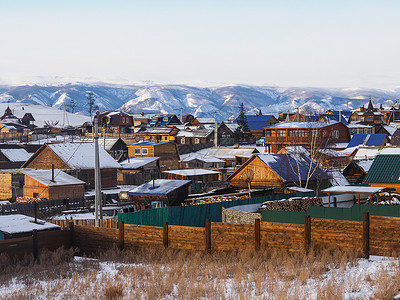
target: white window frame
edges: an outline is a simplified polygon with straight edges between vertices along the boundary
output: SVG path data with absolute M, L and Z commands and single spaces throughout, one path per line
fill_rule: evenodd
M 181 141 L 180 139 L 181 144 L 185 144 L 186 143 L 185 138 L 181 138 Z
M 148 155 L 148 148 L 142 148 L 142 155 Z
M 195 138 L 195 144 L 199 144 L 200 143 L 200 139 L 199 138 Z
M 135 148 L 134 150 L 134 154 L 137 155 L 141 155 L 141 148 Z

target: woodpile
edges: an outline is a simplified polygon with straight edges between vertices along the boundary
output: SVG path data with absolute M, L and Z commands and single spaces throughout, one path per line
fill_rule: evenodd
M 323 206 L 322 198 L 316 197 L 306 197 L 302 198 L 297 196 L 296 198 L 292 198 L 273 201 L 269 201 L 262 203 L 261 208 L 260 206 L 259 212 L 262 212 L 264 210 L 272 210 L 287 211 L 304 212 L 312 206 Z
M 386 193 L 382 193 L 380 194 L 373 194 L 368 197 L 367 202 L 368 204 L 385 205 L 399 205 L 400 203 L 400 195 L 395 193 L 390 193 L 392 194 Z
M 185 205 L 197 205 L 215 203 L 227 201 L 230 201 L 247 199 L 248 197 L 247 193 L 246 195 L 221 195 L 208 197 L 200 199 L 194 199 L 189 202 L 186 202 Z

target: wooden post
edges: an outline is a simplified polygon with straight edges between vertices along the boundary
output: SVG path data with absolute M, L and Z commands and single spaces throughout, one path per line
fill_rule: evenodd
M 119 249 L 122 251 L 124 248 L 124 223 L 125 222 L 121 221 L 119 223 Z
M 363 257 L 368 259 L 369 257 L 369 248 L 370 230 L 370 219 L 369 214 L 368 212 L 364 212 L 363 217 Z
M 260 219 L 255 219 L 255 249 L 256 251 L 260 250 L 260 237 L 261 239 L 260 232 Z
M 73 247 L 74 247 L 74 224 L 71 220 L 71 222 L 69 222 L 69 226 L 70 238 L 70 246 Z
M 168 222 L 164 222 L 163 225 L 163 244 L 164 248 L 168 248 Z
M 211 251 L 211 223 L 210 219 L 206 219 L 205 230 L 205 250 L 207 251 Z
M 306 253 L 308 253 L 311 247 L 311 220 L 310 216 L 306 215 L 305 217 L 304 232 L 304 244 Z
M 34 229 L 32 234 L 33 244 L 33 252 L 34 260 L 37 261 L 38 261 L 39 254 L 38 247 L 38 238 L 37 231 L 38 230 Z
M 358 194 L 358 204 L 360 204 L 360 194 Z
M 332 194 L 328 193 L 328 207 L 330 207 L 330 195 Z

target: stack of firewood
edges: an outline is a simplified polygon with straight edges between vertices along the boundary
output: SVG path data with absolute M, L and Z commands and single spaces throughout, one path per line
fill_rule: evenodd
M 271 201 L 263 202 L 259 210 L 260 213 L 263 210 L 270 210 L 289 211 L 304 212 L 312 206 L 323 206 L 322 198 L 316 197 L 305 197 L 303 198 L 298 197 L 294 198 L 286 199 Z

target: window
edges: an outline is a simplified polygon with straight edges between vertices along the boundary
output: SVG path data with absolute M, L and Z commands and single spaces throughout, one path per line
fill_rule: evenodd
M 277 136 L 285 136 L 286 134 L 285 135 L 285 130 L 277 130 Z
M 318 137 L 319 135 L 319 130 L 315 129 L 314 128 L 311 132 L 313 137 Z
M 38 198 L 39 197 L 39 193 L 33 193 L 33 198 Z
M 195 144 L 199 144 L 200 143 L 200 139 L 199 138 L 195 138 Z
M 168 117 L 164 117 L 163 120 L 163 122 L 168 122 Z
M 125 123 L 125 117 L 122 117 L 122 123 Z
M 338 139 L 339 137 L 339 130 L 332 130 L 331 135 L 333 139 Z
M 148 149 L 146 148 L 142 148 L 142 155 L 148 155 Z
M 181 138 L 181 142 L 180 140 L 181 144 L 185 144 L 185 138 Z
M 271 130 L 266 130 L 266 134 L 264 135 L 268 136 L 271 136 Z
M 141 155 L 141 149 L 139 148 L 135 148 L 135 155 Z
M 308 136 L 308 132 L 307 134 L 306 130 L 299 130 L 298 133 L 300 137 L 304 137 Z
M 167 141 L 168 140 L 168 136 L 164 136 L 163 139 Z

